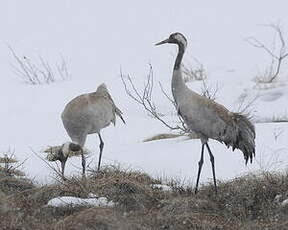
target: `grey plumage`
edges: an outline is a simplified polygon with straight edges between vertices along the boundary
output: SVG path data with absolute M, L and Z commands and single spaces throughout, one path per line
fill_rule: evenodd
M 243 153 L 246 165 L 249 159 L 252 164 L 253 158 L 255 155 L 255 129 L 253 125 L 247 117 L 241 114 L 237 113 L 232 113 L 231 115 L 233 123 L 232 124 L 228 129 L 230 131 L 224 136 L 223 141 L 226 145 L 228 148 L 232 145 L 232 150 L 236 149 L 240 149 Z
M 255 154 L 255 130 L 254 126 L 246 116 L 238 113 L 234 113 L 229 111 L 223 106 L 219 104 L 214 101 L 202 96 L 195 94 L 193 97 L 194 102 L 190 102 L 190 101 L 186 104 L 180 103 L 178 109 L 188 127 L 193 131 L 201 138 L 202 142 L 206 143 L 209 138 L 225 143 L 227 147 L 231 146 L 233 150 L 235 149 L 240 149 L 243 153 L 246 165 L 249 158 L 251 163 Z M 193 103 L 193 106 L 190 105 Z
M 123 119 L 121 110 L 116 106 L 105 84 L 100 84 L 95 92 L 89 93 L 81 95 L 73 99 L 66 105 L 64 110 L 61 116 L 64 126 L 73 143 L 79 144 L 83 148 L 88 134 L 97 133 L 99 137 L 100 141 L 100 151 L 98 165 L 98 171 L 100 168 L 101 160 L 104 143 L 100 134 L 100 130 L 110 125 L 110 123 L 116 124 L 116 115 L 120 117 L 123 122 L 125 123 L 124 119 Z M 85 174 L 85 159 L 82 153 L 82 160 L 83 174 Z
M 217 191 L 216 182 L 214 161 L 214 157 L 208 144 L 208 139 L 210 138 L 226 144 L 229 149 L 230 145 L 234 151 L 235 148 L 242 150 L 246 165 L 249 159 L 251 163 L 255 154 L 255 129 L 248 117 L 242 114 L 231 112 L 221 105 L 212 100 L 198 94 L 188 88 L 184 82 L 182 75 L 181 66 L 182 59 L 187 45 L 187 39 L 180 33 L 172 33 L 169 38 L 158 43 L 155 45 L 159 45 L 167 43 L 173 43 L 178 45 L 178 52 L 174 66 L 172 80 L 172 93 L 177 106 L 178 112 L 181 116 L 190 130 L 196 133 L 200 137 L 202 144 L 201 157 L 199 162 L 199 166 L 195 192 L 197 194 L 199 179 L 203 163 L 204 145 L 208 150 L 212 167 L 212 169 L 215 191 Z

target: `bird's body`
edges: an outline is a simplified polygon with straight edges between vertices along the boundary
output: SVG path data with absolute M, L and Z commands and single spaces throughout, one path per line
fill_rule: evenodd
M 66 106 L 61 116 L 64 126 L 73 143 L 80 145 L 83 149 L 86 139 L 87 135 L 97 133 L 99 137 L 100 141 L 100 155 L 98 165 L 98 170 L 100 166 L 102 152 L 104 144 L 100 134 L 100 130 L 108 126 L 112 123 L 115 125 L 116 121 L 116 115 L 118 115 L 122 120 L 125 123 L 122 117 L 122 113 L 120 109 L 116 106 L 105 84 L 101 84 L 95 92 L 85 94 L 78 96 L 70 101 Z M 85 162 L 82 161 L 83 171 L 85 171 L 84 166 Z
M 105 85 L 103 84 L 97 88 L 96 92 L 85 94 L 78 96 L 69 102 L 66 106 L 62 114 L 62 119 L 64 126 L 67 131 L 73 142 L 78 144 L 83 147 L 85 143 L 86 137 L 89 134 L 98 133 L 99 135 L 100 130 L 110 125 L 111 121 L 115 126 L 116 118 L 116 114 L 120 116 L 122 114 L 115 104 L 110 95 Z
M 225 143 L 228 147 L 232 146 L 233 150 L 236 148 L 241 149 L 247 162 L 248 158 L 252 162 L 254 150 L 254 140 L 255 136 L 254 127 L 246 117 L 238 113 L 231 112 L 223 106 L 208 98 L 199 95 L 188 89 L 185 94 L 185 98 L 190 98 L 189 101 L 178 99 L 179 102 L 178 107 L 178 111 L 189 128 L 199 136 L 202 141 L 206 143 L 209 138 Z M 246 142 L 248 143 L 241 143 Z
M 241 114 L 231 112 L 223 106 L 212 100 L 198 94 L 187 87 L 182 77 L 181 64 L 182 60 L 187 44 L 186 38 L 181 33 L 174 33 L 167 39 L 155 45 L 160 45 L 166 43 L 172 43 L 177 44 L 179 48 L 173 71 L 172 84 L 171 83 L 173 97 L 177 106 L 178 113 L 183 119 L 189 129 L 197 134 L 201 140 L 202 144 L 201 157 L 199 163 L 199 168 L 196 187 L 196 191 L 197 193 L 199 178 L 203 162 L 204 145 L 207 147 L 212 165 L 213 176 L 215 188 L 216 190 L 216 182 L 214 164 L 214 157 L 209 147 L 208 142 L 209 138 L 225 143 L 228 147 L 232 146 L 233 151 L 236 148 L 241 150 L 243 152 L 246 164 L 249 158 L 252 163 L 253 156 L 255 155 L 255 130 L 254 126 L 247 117 Z

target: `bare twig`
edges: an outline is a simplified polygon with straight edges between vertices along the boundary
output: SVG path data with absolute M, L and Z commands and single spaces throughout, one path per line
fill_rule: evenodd
M 193 59 L 197 65 L 192 67 L 192 65 L 190 64 L 182 64 L 182 69 L 184 76 L 184 80 L 185 82 L 194 81 L 199 81 L 203 80 L 207 78 L 207 75 L 203 65 L 198 59 L 194 58 Z
M 159 112 L 155 103 L 152 98 L 154 82 L 153 75 L 153 69 L 151 63 L 149 66 L 149 71 L 147 76 L 147 80 L 142 91 L 136 88 L 136 87 L 130 76 L 131 75 L 123 75 L 122 71 L 120 71 L 120 75 L 126 94 L 135 101 L 142 106 L 143 106 L 146 111 L 154 118 L 158 120 L 165 126 L 172 130 L 178 130 L 181 132 L 188 133 L 188 131 L 181 117 L 178 114 L 178 118 L 180 122 L 180 125 L 178 125 L 174 126 L 168 123 L 164 118 L 163 113 Z M 176 105 L 174 101 L 168 96 L 166 92 L 164 94 L 173 105 L 174 106 Z M 162 92 L 165 91 L 161 87 L 161 83 L 159 83 L 162 90 Z
M 161 89 L 162 92 L 165 96 L 171 103 L 171 105 L 172 103 L 177 110 L 177 106 L 174 100 L 174 99 L 171 98 L 164 89 L 160 81 L 159 80 L 159 85 Z
M 254 109 L 253 107 L 255 102 L 258 98 L 260 96 L 255 96 L 249 100 L 248 101 L 248 96 L 247 94 L 243 94 L 239 97 L 238 101 L 239 103 L 238 110 L 236 110 L 240 113 L 245 114 L 249 117 L 252 117 L 252 110 Z
M 217 93 L 219 89 L 218 87 L 218 83 L 215 87 L 216 88 L 209 86 L 208 87 L 205 81 L 205 79 L 202 80 L 203 85 L 202 90 L 202 96 L 204 96 L 212 100 L 215 100 L 216 98 Z
M 0 166 L 0 169 L 4 170 L 4 173 L 7 175 L 11 176 L 14 175 L 21 176 L 25 175 L 19 170 L 18 169 L 25 163 L 27 159 L 19 163 L 18 160 L 15 159 L 15 155 L 13 151 L 12 153 L 11 150 L 9 150 L 5 153 L 3 153 L 4 157 L 0 157 L 0 165 L 3 164 L 4 164 L 4 167 Z
M 276 79 L 280 72 L 282 64 L 284 59 L 288 57 L 288 53 L 287 48 L 284 37 L 283 38 L 283 33 L 279 25 L 271 24 L 267 25 L 262 25 L 271 28 L 274 30 L 276 36 L 280 41 L 280 47 L 278 52 L 275 51 L 276 42 L 274 39 L 273 44 L 273 49 L 269 48 L 264 44 L 257 39 L 253 37 L 248 37 L 246 40 L 249 44 L 257 48 L 263 49 L 267 54 L 271 56 L 272 60 L 271 59 L 270 69 L 268 73 L 268 76 L 257 78 L 257 82 L 264 83 L 270 83 L 274 81 Z
M 19 77 L 26 83 L 34 85 L 43 84 L 49 84 L 59 80 L 66 80 L 70 78 L 67 68 L 67 64 L 62 55 L 61 58 L 60 64 L 56 63 L 54 68 L 46 59 L 39 55 L 36 61 L 26 56 L 20 57 L 11 46 L 7 45 L 16 63 L 11 65 L 14 73 Z
M 175 108 L 176 112 L 178 110 L 177 105 L 174 99 L 171 98 L 164 89 L 161 83 L 162 82 L 159 82 L 159 86 L 160 86 L 162 92 L 165 96 Z M 178 114 L 177 118 L 178 120 L 178 124 L 179 122 L 181 126 L 179 127 L 183 128 L 181 130 L 185 133 L 189 133 L 187 126 L 186 126 L 184 121 L 182 117 Z
M 57 163 L 56 166 L 57 164 L 57 168 L 53 167 L 50 163 L 47 163 L 49 162 L 37 153 L 31 148 L 30 149 L 35 156 L 36 156 L 44 162 L 56 175 L 57 176 L 60 178 L 62 178 L 62 174 L 59 166 L 58 165 Z M 53 179 L 57 179 L 56 177 Z
M 284 131 L 283 129 L 277 129 L 279 130 L 274 130 L 273 133 L 275 141 L 277 141 L 278 137 L 285 132 Z
M 170 122 L 165 119 L 167 117 L 164 113 L 159 112 L 158 107 L 154 101 L 152 96 L 154 87 L 153 68 L 151 64 L 149 66 L 149 71 L 147 77 L 143 90 L 138 89 L 135 85 L 130 75 L 124 75 L 120 69 L 120 75 L 126 94 L 137 103 L 141 105 L 148 113 L 152 117 L 156 119 L 161 122 L 165 126 L 169 128 L 169 129 L 178 131 L 181 133 L 191 133 L 180 114 L 179 115 L 177 111 L 177 121 Z M 208 87 L 205 82 L 202 78 L 203 84 L 203 95 L 213 100 L 216 96 L 218 90 L 218 86 L 213 90 L 209 87 Z M 164 89 L 160 81 L 159 86 L 162 93 L 168 101 L 172 104 L 174 108 L 178 111 L 177 105 L 172 97 L 168 95 L 168 94 Z M 170 124 L 176 122 L 177 125 Z
M 69 78 L 70 76 L 70 74 L 69 74 L 66 62 L 63 56 L 60 54 L 61 59 L 60 63 L 56 63 L 56 66 L 59 76 L 61 76 L 62 80 L 66 80 L 68 76 Z

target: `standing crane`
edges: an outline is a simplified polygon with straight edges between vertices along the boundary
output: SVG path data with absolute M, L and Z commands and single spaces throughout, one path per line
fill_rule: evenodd
M 100 141 L 100 146 L 99 144 L 100 151 L 97 170 L 99 171 L 100 169 L 102 154 L 104 143 L 100 133 L 101 129 L 102 129 L 110 125 L 110 123 L 116 124 L 116 114 L 120 117 L 124 124 L 126 124 L 122 116 L 122 112 L 115 104 L 105 84 L 104 83 L 97 87 L 96 92 L 89 93 L 81 95 L 73 99 L 66 105 L 64 110 L 61 116 L 63 124 L 68 134 L 72 140 L 72 142 L 81 146 L 82 155 L 82 172 L 85 176 L 85 171 L 86 165 L 85 158 L 83 152 L 83 148 L 88 134 L 92 134 L 97 133 Z
M 232 145 L 232 150 L 236 149 L 240 149 L 244 156 L 245 162 L 247 165 L 248 159 L 252 164 L 253 157 L 255 157 L 255 127 L 244 114 L 231 112 L 221 105 L 212 100 L 198 94 L 188 88 L 183 80 L 181 66 L 183 56 L 187 45 L 187 41 L 183 34 L 179 33 L 173 33 L 166 39 L 156 44 L 157 45 L 161 45 L 167 43 L 178 44 L 178 53 L 175 61 L 172 78 L 172 94 L 177 106 L 177 112 L 183 119 L 189 129 L 197 134 L 200 139 L 202 144 L 201 155 L 198 165 L 198 171 L 195 194 L 198 192 L 198 185 L 203 163 L 204 145 L 207 148 L 210 158 L 212 169 L 215 192 L 217 192 L 214 157 L 208 144 L 208 139 L 211 138 L 225 144 L 228 148 Z

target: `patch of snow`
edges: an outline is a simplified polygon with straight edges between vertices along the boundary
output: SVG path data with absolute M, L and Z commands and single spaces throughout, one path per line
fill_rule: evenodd
M 88 195 L 89 198 L 98 198 L 98 196 L 96 194 L 90 193 Z
M 277 194 L 274 199 L 275 202 L 279 203 L 281 198 L 282 198 L 282 195 L 278 194 Z
M 94 195 L 90 197 L 92 198 L 82 198 L 70 196 L 67 196 L 57 197 L 50 200 L 49 201 L 47 205 L 49 206 L 60 207 L 71 205 L 72 206 L 94 206 L 101 207 L 106 206 L 110 207 L 115 205 L 115 203 L 111 201 L 108 201 L 106 197 L 95 197 L 95 195 Z
M 163 184 L 154 184 L 153 183 L 152 188 L 156 188 L 161 190 L 164 191 L 172 191 L 173 190 L 170 186 Z
M 282 201 L 281 205 L 284 207 L 286 207 L 288 204 L 288 199 L 286 199 Z
M 288 109 L 286 105 L 288 100 L 288 85 L 282 85 L 276 87 L 260 89 L 256 89 L 251 87 L 244 89 L 240 97 L 238 98 L 239 102 L 242 100 L 244 101 L 244 104 L 249 104 L 249 102 L 253 102 L 252 103 L 249 109 L 255 121 L 260 122 L 266 122 L 267 120 L 271 120 L 278 117 L 287 118 L 287 109 Z
M 285 94 L 283 93 L 285 92 L 277 91 L 279 92 L 275 91 L 277 92 L 272 92 L 268 94 L 263 95 L 259 98 L 260 100 L 269 102 L 274 101 L 278 99 Z

